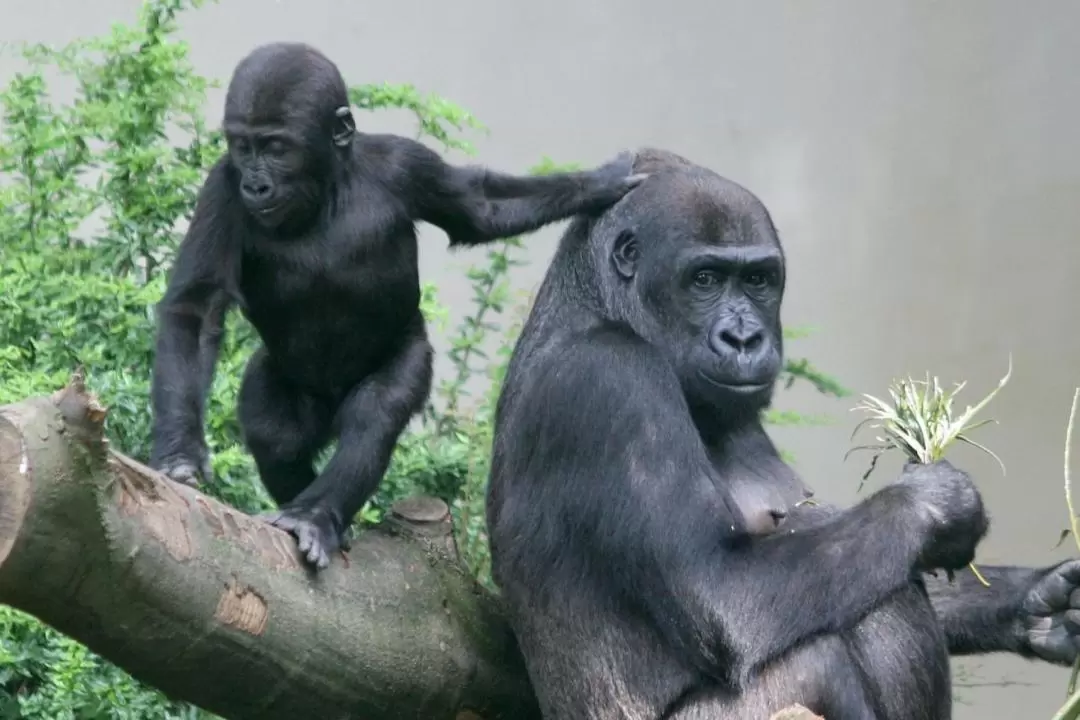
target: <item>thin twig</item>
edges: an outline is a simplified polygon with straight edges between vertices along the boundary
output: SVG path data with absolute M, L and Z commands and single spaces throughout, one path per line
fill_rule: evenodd
M 1057 711 L 1051 720 L 1075 720 L 1080 714 L 1080 693 L 1075 693 L 1070 696 L 1065 704 Z
M 1070 527 L 1078 548 L 1080 550 L 1080 533 L 1078 533 L 1078 520 L 1072 500 L 1070 476 L 1070 450 L 1072 442 L 1072 437 L 1078 400 L 1080 400 L 1080 386 L 1074 392 L 1066 432 L 1064 455 L 1064 486 L 1066 502 L 1070 518 Z
M 1078 400 L 1080 400 L 1080 387 L 1075 389 L 1066 430 L 1064 454 L 1064 487 L 1066 503 L 1069 515 L 1070 528 L 1075 542 L 1080 551 L 1080 534 L 1078 534 L 1078 520 L 1072 499 L 1070 476 L 1070 452 Z M 1077 678 L 1080 673 L 1080 655 L 1074 662 L 1067 690 L 1067 697 L 1072 698 L 1076 693 Z M 1075 718 L 1080 709 L 1080 704 L 1074 699 L 1072 703 L 1067 703 L 1067 707 L 1072 706 L 1073 713 L 1067 717 Z

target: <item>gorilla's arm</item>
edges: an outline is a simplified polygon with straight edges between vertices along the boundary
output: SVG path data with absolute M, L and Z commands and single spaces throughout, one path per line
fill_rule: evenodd
M 1070 560 L 1043 568 L 978 565 L 980 572 L 989 582 L 989 588 L 982 584 L 968 568 L 956 571 L 952 582 L 944 572 L 920 575 L 945 634 L 950 654 L 961 655 L 1007 652 L 1060 665 L 1069 665 L 1076 659 L 1080 642 L 1080 560 Z M 841 511 L 838 506 L 820 501 L 802 507 L 789 514 L 784 527 L 807 527 L 820 524 Z
M 411 200 L 413 217 L 441 228 L 448 234 L 452 246 L 475 245 L 536 230 L 550 223 L 566 219 L 578 214 L 602 210 L 614 203 L 645 177 L 632 175 L 632 154 L 624 153 L 609 163 L 588 171 L 559 173 L 542 176 L 518 176 L 500 173 L 480 166 L 457 167 L 447 163 L 436 153 L 420 143 L 403 138 L 395 138 L 397 148 L 395 165 L 404 171 L 403 185 L 408 189 L 403 195 Z
M 199 475 L 205 481 L 209 476 L 208 458 L 203 431 L 203 411 L 207 392 L 212 381 L 222 335 L 224 319 L 232 301 L 221 279 L 223 270 L 233 266 L 240 249 L 230 250 L 226 221 L 228 209 L 224 162 L 219 162 L 210 172 L 200 193 L 188 231 L 178 250 L 166 291 L 156 308 L 158 325 L 152 375 L 151 397 L 153 413 L 151 465 L 178 481 L 193 483 Z
M 579 595 L 582 582 L 600 583 L 608 597 L 600 602 L 624 602 L 647 615 L 667 640 L 704 672 L 730 683 L 742 682 L 750 672 L 811 636 L 847 629 L 895 591 L 909 585 L 927 530 L 906 486 L 890 485 L 856 506 L 813 528 L 746 541 L 723 487 L 719 488 L 676 377 L 655 348 L 620 330 L 604 330 L 574 341 L 543 369 L 534 369 L 502 431 L 508 437 L 529 439 L 527 448 L 500 447 L 496 455 L 498 476 L 515 479 L 515 502 L 503 504 L 491 530 L 506 567 L 515 567 L 515 584 L 558 600 L 571 585 Z
M 1006 567 L 988 567 L 979 565 L 979 569 L 990 584 L 989 588 L 981 584 L 969 568 L 955 572 L 951 583 L 944 572 L 925 576 L 925 584 L 935 610 L 945 631 L 950 653 L 957 655 L 975 654 L 1000 651 L 1022 653 L 1019 625 L 1020 608 L 1026 594 L 1041 572 L 1030 568 Z
M 1080 627 L 1080 561 L 1072 560 L 1053 566 L 1038 568 L 999 566 L 978 566 L 990 586 L 985 586 L 968 570 L 957 571 L 951 583 L 943 573 L 925 577 L 926 586 L 935 610 L 945 631 L 950 653 L 956 655 L 1007 652 L 1060 664 L 1070 664 L 1077 655 L 1076 637 Z

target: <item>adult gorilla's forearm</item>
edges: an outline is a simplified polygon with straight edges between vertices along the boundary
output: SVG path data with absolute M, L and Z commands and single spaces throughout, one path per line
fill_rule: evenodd
M 1027 656 L 1034 654 L 1023 645 L 1020 624 L 1020 615 L 1025 595 L 1037 579 L 1050 570 L 1020 567 L 979 565 L 979 569 L 989 583 L 989 587 L 983 585 L 968 568 L 955 573 L 952 582 L 942 573 L 925 576 L 925 582 L 933 606 L 945 631 L 950 653 L 954 655 L 978 654 L 992 652 L 1012 652 Z
M 993 652 L 1011 652 L 1030 657 L 1035 655 L 1024 641 L 1021 620 L 1024 599 L 1037 581 L 1045 576 L 1053 567 L 1040 569 L 1024 567 L 979 565 L 979 571 L 990 584 L 990 588 L 983 585 L 968 568 L 955 572 L 951 581 L 944 572 L 921 575 L 932 604 L 945 633 L 950 654 L 963 655 Z M 843 508 L 823 501 L 798 509 L 789 519 L 786 527 L 807 527 L 817 525 L 839 514 Z
M 1080 635 L 1080 560 L 1073 559 L 1043 568 L 1013 567 L 980 567 L 990 586 L 984 586 L 969 572 L 961 572 L 952 584 L 941 578 L 927 578 L 927 587 L 936 612 L 946 633 L 950 653 L 956 655 L 992 652 L 1012 652 L 1024 657 L 1043 660 L 1058 665 L 1069 665 L 1076 661 Z

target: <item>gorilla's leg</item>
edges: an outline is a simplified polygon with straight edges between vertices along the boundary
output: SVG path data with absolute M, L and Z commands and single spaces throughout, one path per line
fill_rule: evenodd
M 333 409 L 332 404 L 301 393 L 275 371 L 264 348 L 260 347 L 253 355 L 246 368 L 239 395 L 238 416 L 246 445 L 253 456 L 262 482 L 279 507 L 290 502 L 315 480 L 313 463 L 316 454 L 329 442 Z
M 389 464 L 396 442 L 411 418 L 420 411 L 430 392 L 432 377 L 432 350 L 419 317 L 399 350 L 378 370 L 367 377 L 347 394 L 334 417 L 332 430 L 338 437 L 337 447 L 330 461 L 317 478 L 271 518 L 271 523 L 296 535 L 301 552 L 317 567 L 326 567 L 332 552 L 347 542 L 346 532 L 355 515 L 377 488 Z

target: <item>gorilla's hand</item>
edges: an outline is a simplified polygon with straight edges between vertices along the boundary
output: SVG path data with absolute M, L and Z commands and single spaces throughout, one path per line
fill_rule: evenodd
M 1076 659 L 1080 642 L 1080 560 L 1073 559 L 1063 562 L 1037 579 L 1027 591 L 1021 604 L 1017 630 L 1022 647 L 1041 659 L 1055 664 L 1068 665 Z
M 625 194 L 645 180 L 648 174 L 633 174 L 634 153 L 623 151 L 612 160 L 586 173 L 588 185 L 588 194 L 591 200 L 591 208 L 597 211 L 605 209 L 621 199 Z
M 321 570 L 329 566 L 330 555 L 339 550 L 347 550 L 352 542 L 347 527 L 340 528 L 341 524 L 332 512 L 317 505 L 312 506 L 286 505 L 275 511 L 261 514 L 259 517 L 273 525 L 290 533 L 296 538 L 298 550 L 307 563 Z
M 201 482 L 207 482 L 213 479 L 213 473 L 209 450 L 204 446 L 200 446 L 188 452 L 178 453 L 165 458 L 155 464 L 157 470 L 172 480 L 188 486 L 197 488 Z
M 945 460 L 930 464 L 908 463 L 898 483 L 909 491 L 925 531 L 923 546 L 918 562 L 919 570 L 932 571 L 936 569 L 953 570 L 962 568 L 974 560 L 975 549 L 986 533 L 989 525 L 980 494 L 968 474 L 956 468 Z

